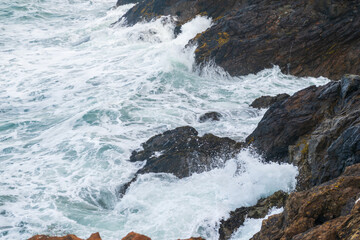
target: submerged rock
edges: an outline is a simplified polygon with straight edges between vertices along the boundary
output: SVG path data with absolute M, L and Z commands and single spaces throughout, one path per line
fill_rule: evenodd
M 219 230 L 219 240 L 225 240 L 230 239 L 232 234 L 243 224 L 246 218 L 252 218 L 256 219 L 263 218 L 268 214 L 270 209 L 275 207 L 279 208 L 283 207 L 288 196 L 288 194 L 282 191 L 279 191 L 266 198 L 263 198 L 258 201 L 256 205 L 249 207 L 242 207 L 238 208 L 234 211 L 230 212 L 230 216 L 227 220 L 222 220 Z
M 272 104 L 283 101 L 290 97 L 290 95 L 283 93 L 285 94 L 279 94 L 275 96 L 262 96 L 254 100 L 250 105 L 251 107 L 260 109 L 263 108 L 269 108 Z
M 265 240 L 288 239 L 298 240 L 323 239 L 338 239 L 347 240 L 359 239 L 360 233 L 360 201 L 355 202 L 360 196 L 360 163 L 346 168 L 345 172 L 339 177 L 323 184 L 312 188 L 306 191 L 291 193 L 285 204 L 284 212 L 276 215 L 271 216 L 266 220 L 263 221 L 261 231 L 253 236 L 252 240 Z
M 222 116 L 223 115 L 217 112 L 208 112 L 200 116 L 199 121 L 201 123 L 208 121 L 220 121 L 220 119 Z
M 322 183 L 338 176 L 344 171 L 345 167 L 360 162 L 360 91 L 359 76 L 353 75 L 345 75 L 341 81 L 329 83 L 319 87 L 312 86 L 296 93 L 285 101 L 271 106 L 252 134 L 247 138 L 247 142 L 259 150 L 268 161 L 289 162 L 299 167 L 298 185 L 296 189 L 303 190 Z
M 199 173 L 210 170 L 216 167 L 220 167 L 224 165 L 225 161 L 235 156 L 236 153 L 239 152 L 243 144 L 235 141 L 229 138 L 221 138 L 211 134 L 206 134 L 199 138 L 198 133 L 193 127 L 186 126 L 164 132 L 151 138 L 142 144 L 143 150 L 133 152 L 130 158 L 130 162 L 142 161 L 146 161 L 145 166 L 138 171 L 133 179 L 119 190 L 120 194 L 124 194 L 131 183 L 135 181 L 138 174 L 151 173 L 170 173 L 179 178 L 189 177 L 194 173 Z
M 70 234 L 62 237 L 53 237 L 45 235 L 37 235 L 30 238 L 27 240 L 83 240 L 72 234 Z M 94 233 L 86 240 L 101 240 L 99 233 Z

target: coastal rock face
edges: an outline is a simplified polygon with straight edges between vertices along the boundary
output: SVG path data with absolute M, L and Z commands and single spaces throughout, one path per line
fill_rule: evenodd
M 227 0 L 219 2 L 218 0 L 143 0 L 127 12 L 123 17 L 128 25 L 132 25 L 143 20 L 148 21 L 163 16 L 172 16 L 176 24 L 176 34 L 180 31 L 181 25 L 198 15 L 211 17 L 214 22 L 213 26 L 204 32 L 197 35 L 191 42 L 199 44 L 196 53 L 196 60 L 198 64 L 214 60 L 216 64 L 222 67 L 232 75 L 244 75 L 258 72 L 266 68 L 270 68 L 274 65 L 279 65 L 283 72 L 299 76 L 323 76 L 333 79 L 339 79 L 344 72 L 360 74 L 360 15 L 360 2 L 356 0 L 347 1 L 333 0 L 309 1 L 301 0 L 297 1 L 283 0 L 279 1 L 259 0 L 252 1 L 242 0 Z M 132 0 L 118 0 L 118 5 L 132 2 Z
M 285 100 L 290 97 L 288 94 L 279 94 L 275 96 L 262 96 L 254 100 L 250 105 L 251 107 L 260 109 L 263 108 L 268 108 L 275 103 L 284 101 Z
M 306 191 L 291 193 L 285 205 L 284 212 L 280 214 L 274 215 L 263 221 L 261 231 L 253 236 L 252 240 L 274 240 L 291 239 L 296 240 L 325 239 L 329 240 L 334 239 L 350 240 L 358 239 L 360 235 L 360 201 L 356 201 L 360 196 L 360 164 L 356 164 L 347 168 L 341 176 L 323 184 L 312 188 Z
M 343 73 L 350 72 L 356 74 L 360 74 L 360 15 L 360 1 L 324 1 L 294 1 L 284 0 L 280 1 L 258 0 L 256 1 L 238 1 L 243 3 L 241 7 L 227 14 L 204 33 L 200 34 L 194 39 L 198 44 L 196 52 L 196 60 L 199 64 L 212 60 L 217 64 L 233 75 L 244 75 L 258 72 L 266 68 L 270 68 L 274 65 L 279 65 L 283 72 L 298 76 L 312 76 L 316 77 L 323 76 L 333 79 L 339 79 Z
M 345 167 L 360 162 L 360 77 L 355 75 L 345 75 L 340 82 L 331 82 L 326 85 L 318 87 L 312 86 L 296 93 L 285 101 L 271 106 L 253 133 L 247 138 L 247 142 L 260 151 L 268 161 L 289 162 L 299 167 L 298 190 L 303 190 L 322 183 L 338 176 L 344 171 Z
M 246 218 L 252 218 L 256 219 L 263 218 L 267 215 L 270 209 L 275 207 L 278 208 L 283 207 L 288 196 L 288 194 L 282 191 L 279 191 L 266 198 L 263 198 L 258 201 L 256 205 L 249 207 L 243 207 L 239 208 L 234 211 L 230 212 L 230 216 L 227 220 L 222 220 L 219 230 L 219 240 L 225 240 L 230 239 L 231 235 L 243 224 Z
M 27 240 L 83 240 L 72 234 L 70 234 L 62 237 L 53 237 L 45 235 L 38 235 L 34 236 Z M 86 240 L 101 240 L 99 233 L 94 233 Z

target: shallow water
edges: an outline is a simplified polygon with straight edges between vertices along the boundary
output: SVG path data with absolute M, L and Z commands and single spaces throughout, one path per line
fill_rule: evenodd
M 252 100 L 262 95 L 273 95 L 286 92 L 290 94 L 309 85 L 327 83 L 325 78 L 298 78 L 282 74 L 277 67 L 252 75 L 233 78 L 216 66 L 209 66 L 200 71 L 194 65 L 194 47 L 185 48 L 187 41 L 211 25 L 211 19 L 198 17 L 184 26 L 183 31 L 176 39 L 173 34 L 174 26 L 169 18 L 164 18 L 148 23 L 141 23 L 131 27 L 125 27 L 120 24 L 110 27 L 131 5 L 110 9 L 116 1 L 54 0 L 50 1 L 40 0 L 5 0 L 0 3 L 0 208 L 0 239 L 25 239 L 35 234 L 58 234 L 73 233 L 85 238 L 93 232 L 99 232 L 104 239 L 119 239 L 132 230 L 148 235 L 155 240 L 184 238 L 192 236 L 202 236 L 208 239 L 216 239 L 219 220 L 237 207 L 254 204 L 258 198 L 266 196 L 280 189 L 291 190 L 295 183 L 296 168 L 288 165 L 262 164 L 260 158 L 244 151 L 235 159 L 228 162 L 225 167 L 179 180 L 169 174 L 149 174 L 142 176 L 122 199 L 117 198 L 116 190 L 131 178 L 141 164 L 128 162 L 131 151 L 140 148 L 140 144 L 155 134 L 180 126 L 189 125 L 194 127 L 202 134 L 210 132 L 219 136 L 225 136 L 242 141 L 256 126 L 265 112 L 247 107 Z M 198 123 L 198 117 L 208 111 L 218 111 L 225 117 L 219 122 Z M 242 231 L 255 231 L 245 227 Z

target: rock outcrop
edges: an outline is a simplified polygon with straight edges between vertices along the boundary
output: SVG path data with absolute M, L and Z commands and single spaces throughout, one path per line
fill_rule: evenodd
M 254 100 L 250 105 L 251 107 L 260 109 L 264 108 L 268 108 L 275 103 L 285 101 L 288 97 L 289 99 L 290 95 L 283 93 L 285 94 L 279 94 L 275 96 L 262 96 Z
M 256 73 L 265 68 L 270 68 L 274 65 L 278 65 L 284 73 L 300 76 L 312 76 L 316 77 L 323 76 L 337 80 L 346 72 L 360 74 L 360 14 L 360 1 L 307 1 L 303 0 L 297 1 L 284 0 L 280 1 L 258 0 L 256 1 L 237 1 L 243 3 L 239 9 L 227 14 L 204 33 L 200 34 L 194 39 L 198 44 L 196 52 L 196 60 L 199 64 L 212 60 L 217 64 L 233 75 L 245 75 L 251 73 Z
M 260 151 L 268 161 L 289 162 L 299 167 L 298 190 L 303 190 L 322 183 L 338 176 L 344 171 L 345 167 L 360 162 L 360 76 L 352 75 L 345 75 L 340 82 L 331 82 L 326 85 L 318 87 L 312 86 L 296 93 L 285 101 L 272 105 L 266 113 L 252 134 L 247 138 L 247 142 Z
M 222 138 L 209 134 L 199 137 L 197 132 L 193 127 L 186 126 L 164 132 L 151 138 L 142 144 L 143 150 L 133 152 L 130 158 L 130 162 L 143 161 L 147 160 L 145 166 L 139 170 L 131 181 L 121 187 L 119 191 L 120 195 L 124 194 L 132 182 L 134 182 L 139 174 L 152 173 L 170 173 L 179 178 L 187 177 L 194 173 L 199 173 L 210 170 L 214 168 L 223 166 L 224 162 L 234 156 L 242 148 L 243 144 L 235 141 L 229 138 Z
M 70 234 L 62 237 L 53 237 L 45 235 L 37 235 L 30 238 L 27 240 L 83 240 L 72 234 Z M 86 240 L 101 240 L 99 233 L 94 233 Z
M 148 21 L 161 16 L 172 16 L 176 24 L 175 33 L 180 31 L 181 25 L 198 15 L 208 16 L 212 18 L 214 22 L 213 26 L 204 32 L 197 35 L 191 42 L 199 44 L 196 50 L 196 60 L 199 65 L 205 62 L 213 61 L 233 75 L 244 75 L 258 72 L 266 68 L 270 68 L 274 65 L 279 65 L 283 72 L 298 76 L 323 76 L 333 79 L 339 79 L 343 73 L 349 72 L 360 75 L 360 14 L 360 2 L 356 0 L 347 1 L 333 0 L 310 1 L 300 0 L 296 1 L 284 0 L 279 1 L 259 0 L 252 1 L 240 0 L 228 0 L 219 2 L 218 0 L 142 0 L 122 17 L 129 26 L 144 20 Z M 119 0 L 117 4 L 122 4 L 132 2 L 132 0 Z
M 230 212 L 230 216 L 227 220 L 222 220 L 219 230 L 219 240 L 225 240 L 230 239 L 231 235 L 243 224 L 246 218 L 252 218 L 256 219 L 263 218 L 268 214 L 269 210 L 275 207 L 279 208 L 283 207 L 288 196 L 288 194 L 282 191 L 279 191 L 266 198 L 263 198 L 258 201 L 256 205 L 249 207 L 240 207 L 234 211 Z
M 291 193 L 285 205 L 284 212 L 280 214 L 274 215 L 263 221 L 261 231 L 253 236 L 252 240 L 282 240 L 291 239 L 296 240 L 325 239 L 330 240 L 334 239 L 350 240 L 359 239 L 360 233 L 360 201 L 356 201 L 360 196 L 360 164 L 356 164 L 346 168 L 343 174 L 339 177 L 323 184 L 312 188 L 306 191 Z

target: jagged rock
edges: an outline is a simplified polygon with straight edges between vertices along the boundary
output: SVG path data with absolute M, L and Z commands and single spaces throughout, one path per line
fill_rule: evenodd
M 130 232 L 128 235 L 121 239 L 124 240 L 150 240 L 152 239 L 144 235 L 139 234 L 134 232 Z
M 279 94 L 275 96 L 262 96 L 254 100 L 250 105 L 251 107 L 260 109 L 263 108 L 268 108 L 273 104 L 277 102 L 281 102 L 285 100 L 290 97 L 290 95 L 283 93 L 285 94 Z
M 303 0 L 297 1 L 284 0 L 278 1 L 257 0 L 253 1 L 238 1 L 241 8 L 235 8 L 203 33 L 196 36 L 194 40 L 198 45 L 196 52 L 196 60 L 198 64 L 212 60 L 217 64 L 233 75 L 245 75 L 251 73 L 256 73 L 266 68 L 270 68 L 274 65 L 279 65 L 283 72 L 298 76 L 312 76 L 316 77 L 323 76 L 333 79 L 339 79 L 343 73 L 348 72 L 360 75 L 360 14 L 360 2 L 355 0 L 349 1 L 336 0 L 332 1 L 307 1 Z
M 329 240 L 333 239 L 352 240 L 357 239 L 360 235 L 360 201 L 355 202 L 360 196 L 360 164 L 356 164 L 346 168 L 341 176 L 323 184 L 312 188 L 306 191 L 291 193 L 285 204 L 284 212 L 270 217 L 263 221 L 261 231 L 253 236 L 252 240 L 274 240 L 291 239 L 296 240 L 325 239 Z
M 284 102 L 274 104 L 268 110 L 253 133 L 247 138 L 247 142 L 251 144 L 261 152 L 268 161 L 289 162 L 299 167 L 299 172 L 297 190 L 303 190 L 327 181 L 340 175 L 346 167 L 356 163 L 360 163 L 360 91 L 359 76 L 351 75 L 345 75 L 341 81 L 329 83 L 319 87 L 312 86 L 296 93 Z
M 230 216 L 227 220 L 222 220 L 219 230 L 219 240 L 225 240 L 230 239 L 231 235 L 243 224 L 246 218 L 252 218 L 256 219 L 263 218 L 267 215 L 270 209 L 274 207 L 278 208 L 283 207 L 288 196 L 288 194 L 282 191 L 279 191 L 266 198 L 263 198 L 258 201 L 256 205 L 249 207 L 242 207 L 238 208 L 234 211 L 230 212 Z
M 119 21 L 123 18 L 125 18 L 128 25 L 133 25 L 136 23 L 144 20 L 149 21 L 153 19 L 157 18 L 161 16 L 171 16 L 176 17 L 176 22 L 179 27 L 193 18 L 198 15 L 205 15 L 213 18 L 214 19 L 219 19 L 223 17 L 226 13 L 234 8 L 239 4 L 237 0 L 226 0 L 222 1 L 220 7 L 218 0 L 144 0 L 135 6 L 126 13 Z
M 241 148 L 243 144 L 235 141 L 229 138 L 222 138 L 209 134 L 199 137 L 197 132 L 193 127 L 186 126 L 174 129 L 155 136 L 142 144 L 143 150 L 133 152 L 130 158 L 130 162 L 143 161 L 147 160 L 145 166 L 138 171 L 133 179 L 122 187 L 119 191 L 121 195 L 125 193 L 130 184 L 136 180 L 138 174 L 151 173 L 170 173 L 179 178 L 187 177 L 194 173 L 199 173 L 213 169 L 215 167 L 223 166 L 224 162 L 234 156 Z
M 201 123 L 208 121 L 220 121 L 220 119 L 222 116 L 220 113 L 216 112 L 208 112 L 200 116 L 199 121 Z
M 83 240 L 72 234 L 70 234 L 62 237 L 53 237 L 45 235 L 38 235 L 34 236 L 27 240 Z M 101 240 L 99 233 L 94 233 L 86 240 Z

